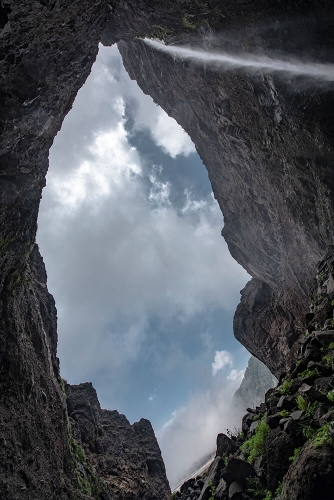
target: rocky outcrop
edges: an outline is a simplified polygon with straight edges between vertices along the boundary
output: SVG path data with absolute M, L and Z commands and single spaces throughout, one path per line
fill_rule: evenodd
M 85 457 L 82 462 L 78 456 L 77 469 L 84 482 L 92 467 L 95 475 L 103 481 L 105 488 L 99 486 L 107 498 L 122 500 L 134 500 L 138 498 L 145 500 L 153 500 L 168 499 L 170 495 L 170 488 L 166 477 L 166 473 L 160 450 L 151 425 L 148 420 L 142 419 L 131 426 L 125 416 L 113 411 L 101 409 L 96 392 L 90 383 L 76 385 L 78 386 L 66 384 L 66 400 L 72 435 L 77 447 L 82 447 Z
M 227 242 L 232 255 L 253 277 L 242 292 L 242 299 L 235 316 L 234 325 L 235 336 L 252 353 L 261 360 L 277 375 L 289 365 L 289 351 L 297 341 L 303 326 L 303 319 L 307 310 L 310 285 L 315 275 L 316 265 L 333 241 L 333 135 L 332 94 L 327 86 L 299 79 L 285 78 L 279 75 L 255 74 L 239 70 L 221 71 L 206 65 L 176 59 L 149 46 L 140 40 L 118 43 L 128 75 L 189 133 L 208 171 L 214 194 L 224 214 L 225 224 L 222 233 Z M 167 43 L 188 43 L 211 50 L 249 53 L 253 50 L 274 57 L 291 54 L 333 61 L 332 44 L 321 31 L 333 26 L 333 8 L 328 4 L 314 1 L 307 5 L 291 2 L 288 10 L 280 9 L 277 3 L 268 2 L 265 11 L 254 9 L 253 3 L 242 2 L 242 19 L 234 17 L 235 11 L 228 2 L 221 19 L 221 31 L 216 38 L 209 28 L 193 30 L 191 35 L 163 37 Z M 312 39 L 305 37 L 306 31 Z
M 333 496 L 334 436 L 334 319 L 334 290 L 331 283 L 334 271 L 334 260 L 332 256 L 321 264 L 311 308 L 313 312 L 308 317 L 309 323 L 304 337 L 300 342 L 297 356 L 287 373 L 281 377 L 278 387 L 269 390 L 265 397 L 265 402 L 254 408 L 249 408 L 247 414 L 243 417 L 241 430 L 238 435 L 229 437 L 220 433 L 217 438 L 217 457 L 206 473 L 200 477 L 188 480 L 175 494 L 175 498 L 197 500 L 203 498 L 217 500 L 252 500 L 314 500 L 320 498 L 330 500 Z M 224 465 L 218 474 L 212 473 L 222 461 Z
M 232 402 L 236 407 L 242 409 L 244 412 L 247 407 L 253 407 L 257 406 L 262 402 L 267 391 L 271 388 L 277 385 L 277 379 L 275 379 L 267 367 L 257 359 L 251 356 L 242 381 L 240 386 L 234 394 Z

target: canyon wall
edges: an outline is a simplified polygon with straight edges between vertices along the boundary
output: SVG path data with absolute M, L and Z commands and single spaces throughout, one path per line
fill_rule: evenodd
M 234 335 L 248 350 L 266 364 L 276 376 L 288 367 L 292 353 L 303 328 L 304 316 L 308 309 L 310 285 L 315 276 L 317 263 L 333 242 L 334 157 L 333 152 L 333 85 L 306 78 L 280 74 L 252 73 L 246 70 L 217 69 L 207 64 L 176 58 L 137 40 L 120 41 L 118 45 L 127 71 L 146 93 L 183 127 L 192 139 L 208 171 L 214 194 L 224 215 L 225 223 L 222 233 L 234 258 L 246 269 L 253 279 L 246 285 L 234 319 Z M 333 36 L 328 34 L 333 24 L 333 9 L 320 2 L 309 3 L 302 8 L 291 2 L 290 9 L 278 11 L 268 2 L 266 10 L 256 10 L 243 17 L 243 26 L 233 19 L 233 13 L 226 13 L 227 23 L 221 22 L 221 32 L 216 36 L 206 23 L 201 29 L 193 27 L 189 36 L 165 36 L 166 43 L 184 43 L 214 51 L 220 50 L 248 55 L 259 54 L 282 58 L 292 54 L 303 59 L 333 61 Z M 242 2 L 242 9 L 251 9 L 251 2 Z
M 119 46 L 129 73 L 191 136 L 208 170 L 215 195 L 225 215 L 224 235 L 233 255 L 254 278 L 246 288 L 235 318 L 235 335 L 276 374 L 286 368 L 289 351 L 299 336 L 303 315 L 307 308 L 309 286 L 315 273 L 315 266 L 332 240 L 333 194 L 333 95 L 327 86 L 319 85 L 315 88 L 267 75 L 250 76 L 239 72 L 225 74 L 172 59 L 149 48 L 141 40 L 131 41 L 136 36 L 160 36 L 168 42 L 193 43 L 214 48 L 306 53 L 321 60 L 332 60 L 333 34 L 333 10 L 330 1 L 273 1 L 153 1 L 23 0 L 19 2 L 1 0 L 0 9 L 0 235 L 0 497 L 6 499 L 81 499 L 136 498 L 140 480 L 143 497 L 148 500 L 168 498 L 168 484 L 150 426 L 145 420 L 131 427 L 122 416 L 101 410 L 91 388 L 65 388 L 60 376 L 57 355 L 56 309 L 52 296 L 48 293 L 44 265 L 35 242 L 38 208 L 48 166 L 48 151 L 79 89 L 85 81 L 96 56 L 100 38 L 106 45 L 121 40 Z M 120 437 L 119 421 L 134 440 L 136 453 L 129 449 L 116 453 L 105 445 L 113 431 Z M 123 462 L 133 460 L 133 452 L 142 457 L 135 481 L 121 490 L 128 478 Z M 79 406 L 67 406 L 76 394 L 84 399 Z

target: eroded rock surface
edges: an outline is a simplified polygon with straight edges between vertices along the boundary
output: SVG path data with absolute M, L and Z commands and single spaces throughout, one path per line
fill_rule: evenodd
M 189 133 L 208 171 L 214 194 L 224 214 L 225 224 L 222 233 L 227 242 L 232 255 L 253 277 L 242 292 L 242 299 L 235 316 L 234 325 L 235 336 L 277 376 L 287 365 L 289 352 L 298 339 L 307 309 L 310 285 L 315 276 L 316 265 L 333 241 L 334 157 L 333 152 L 333 93 L 327 85 L 299 78 L 237 70 L 218 70 L 205 64 L 181 60 L 148 46 L 141 40 L 118 43 L 128 75 Z M 269 1 L 266 11 L 252 9 L 250 2 L 242 2 L 244 21 L 242 28 L 232 15 L 233 9 L 221 23 L 222 30 L 217 37 L 208 30 L 192 34 L 191 43 L 194 47 L 250 54 L 254 51 L 274 57 L 292 54 L 333 61 L 333 44 L 320 31 L 333 25 L 333 9 L 327 4 L 312 2 L 303 8 L 292 2 L 288 11 L 280 10 Z M 164 37 L 167 43 L 186 43 L 190 40 L 179 36 Z M 307 31 L 312 39 L 312 45 L 303 34 Z M 264 30 L 265 15 L 269 26 Z
M 115 411 L 101 409 L 96 392 L 90 383 L 77 385 L 66 385 L 66 401 L 73 434 L 77 441 L 82 444 L 88 461 L 93 467 L 96 474 L 107 486 L 106 491 L 111 499 L 126 500 L 141 498 L 145 500 L 153 500 L 168 499 L 170 494 L 170 488 L 166 477 L 166 473 L 160 450 L 151 425 L 148 420 L 142 419 L 131 426 L 125 416 Z

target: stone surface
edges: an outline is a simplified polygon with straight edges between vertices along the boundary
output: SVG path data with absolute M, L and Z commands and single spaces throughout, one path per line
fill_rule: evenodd
M 140 40 L 118 43 L 126 67 L 131 77 L 189 133 L 208 171 L 215 196 L 224 214 L 225 225 L 222 233 L 234 258 L 254 277 L 245 287 L 234 320 L 235 335 L 252 353 L 267 364 L 276 376 L 290 364 L 289 351 L 298 340 L 308 304 L 308 296 L 316 271 L 316 265 L 333 242 L 333 157 L 332 114 L 323 118 L 332 105 L 332 93 L 298 86 L 298 81 L 289 79 L 289 83 L 279 75 L 253 75 L 243 70 L 221 71 L 193 62 L 177 60 L 146 45 Z M 266 9 L 275 20 L 275 30 L 258 31 L 257 27 L 263 20 L 263 5 L 259 10 L 250 2 L 242 3 L 243 21 L 235 13 L 236 3 L 224 2 L 224 14 L 221 19 L 223 34 L 216 38 L 204 32 L 193 32 L 190 43 L 213 51 L 227 50 L 252 53 L 252 49 L 273 57 L 278 53 L 308 54 L 310 58 L 322 56 L 330 61 L 332 57 L 332 34 L 328 39 L 329 28 L 325 36 L 314 26 L 331 26 L 333 22 L 333 10 L 330 3 L 290 4 L 289 13 L 277 2 L 267 2 Z M 164 37 L 167 43 L 188 43 L 187 38 L 179 36 Z M 310 45 L 309 38 L 299 36 L 301 32 L 315 33 Z M 228 36 L 228 30 L 238 26 L 231 40 Z M 318 148 L 318 133 L 324 146 Z M 313 137 L 311 130 L 318 131 Z
M 293 440 L 286 432 L 279 429 L 271 430 L 266 439 L 265 445 L 267 469 L 267 481 L 268 487 L 271 491 L 275 491 L 279 483 L 287 471 L 290 465 L 289 457 L 293 455 L 295 445 Z
M 255 476 L 255 471 L 252 465 L 238 458 L 232 457 L 228 462 L 226 468 L 222 471 L 222 476 L 225 481 L 230 484 L 233 482 L 237 482 L 243 486 L 245 485 L 246 478 Z
M 321 447 L 315 447 L 309 442 L 302 450 L 297 458 L 293 463 L 283 481 L 281 500 L 313 500 L 317 499 L 326 500 L 332 500 L 334 488 L 334 455 L 332 447 L 323 446 Z
M 126 500 L 130 498 L 140 498 L 144 500 L 155 500 L 168 499 L 171 494 L 161 453 L 150 422 L 144 418 L 131 426 L 126 417 L 117 412 L 101 409 L 95 390 L 89 382 L 75 386 L 66 384 L 67 403 L 68 413 L 73 423 L 74 431 L 82 443 L 88 459 L 99 477 L 105 482 L 110 498 L 120 500 Z

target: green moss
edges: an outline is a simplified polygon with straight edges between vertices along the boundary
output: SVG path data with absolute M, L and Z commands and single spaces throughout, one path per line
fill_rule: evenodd
M 269 426 L 266 422 L 266 415 L 260 420 L 260 421 L 254 433 L 241 447 L 243 453 L 245 458 L 248 462 L 252 464 L 258 457 L 264 453 L 265 440 L 270 430 Z
M 317 367 L 313 369 L 307 369 L 300 373 L 299 376 L 302 377 L 313 377 L 321 375 Z
M 285 418 L 289 417 L 290 413 L 288 410 L 281 410 L 280 412 L 280 416 L 283 418 Z
M 306 411 L 308 406 L 308 402 L 306 398 L 299 394 L 296 398 L 296 402 L 299 410 L 304 411 Z
M 280 391 L 282 395 L 284 395 L 289 394 L 290 388 L 292 384 L 292 381 L 288 382 L 290 381 L 284 380 L 280 388 Z
M 333 445 L 333 437 L 332 435 L 333 429 L 331 425 L 331 422 L 328 422 L 317 431 L 313 441 L 314 446 L 331 445 Z
M 294 451 L 293 455 L 289 457 L 289 461 L 292 462 L 297 458 L 300 452 L 301 448 L 302 447 L 297 447 L 299 448 L 295 448 Z
M 332 390 L 327 393 L 327 398 L 330 402 L 334 404 L 334 390 Z
M 101 499 L 101 493 L 107 490 L 106 484 L 98 477 L 96 476 L 92 466 L 87 459 L 85 452 L 81 444 L 74 438 L 70 421 L 67 415 L 69 447 L 71 454 L 71 470 L 75 480 L 75 487 L 84 494 L 97 499 Z
M 188 30 L 196 30 L 198 26 L 197 27 L 197 23 L 194 22 L 194 18 L 195 16 L 191 14 L 185 14 L 182 20 L 182 23 L 185 29 L 186 28 Z

